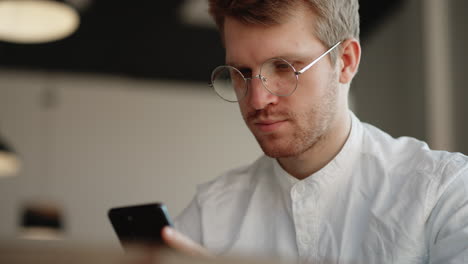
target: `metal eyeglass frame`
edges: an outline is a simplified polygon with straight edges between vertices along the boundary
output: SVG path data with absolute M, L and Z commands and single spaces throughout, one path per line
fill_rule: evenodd
M 292 91 L 288 94 L 281 95 L 273 92 L 263 83 L 267 80 L 266 77 L 261 75 L 261 70 L 258 75 L 251 77 L 246 78 L 238 69 L 232 66 L 226 65 L 219 66 L 214 69 L 211 75 L 211 83 L 208 85 L 213 88 L 218 96 L 222 99 L 228 102 L 232 102 L 232 103 L 240 101 L 244 98 L 248 91 L 248 81 L 257 78 L 261 80 L 263 86 L 267 91 L 276 96 L 285 97 L 289 96 L 294 93 L 297 88 L 298 76 L 306 71 L 319 61 L 338 46 L 343 42 L 340 41 L 334 45 L 321 55 L 303 68 L 298 72 L 289 62 L 282 58 L 272 58 L 263 63 L 261 69 L 265 63 L 271 60 L 277 59 L 282 60 L 288 64 L 294 71 L 296 79 L 296 85 Z M 244 94 L 240 100 L 232 101 L 225 98 L 220 95 L 216 90 L 213 83 L 214 75 L 218 69 L 222 67 L 227 67 L 235 69 L 242 77 L 244 80 L 247 88 Z

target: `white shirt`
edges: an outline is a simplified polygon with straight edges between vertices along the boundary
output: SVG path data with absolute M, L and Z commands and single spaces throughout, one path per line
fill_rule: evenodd
M 216 254 L 237 254 L 289 258 L 311 261 L 333 263 L 468 263 L 468 158 L 461 154 L 430 150 L 425 143 L 408 137 L 395 139 L 375 127 L 360 122 L 352 113 L 352 128 L 346 143 L 335 158 L 321 170 L 303 180 L 298 180 L 283 170 L 275 159 L 264 156 L 250 165 L 230 171 L 214 180 L 199 186 L 196 196 L 191 203 L 176 220 L 177 229 Z

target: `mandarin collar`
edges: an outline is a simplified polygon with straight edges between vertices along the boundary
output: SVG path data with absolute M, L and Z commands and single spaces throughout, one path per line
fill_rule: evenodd
M 331 161 L 324 167 L 318 171 L 302 180 L 299 180 L 291 175 L 282 168 L 277 159 L 273 159 L 274 172 L 279 181 L 282 189 L 287 192 L 297 183 L 301 181 L 310 184 L 322 186 L 330 185 L 340 178 L 348 178 L 351 174 L 353 165 L 357 160 L 360 155 L 363 139 L 363 126 L 359 119 L 355 115 L 352 111 L 349 111 L 351 122 L 351 129 L 348 137 L 342 148 L 332 161 Z

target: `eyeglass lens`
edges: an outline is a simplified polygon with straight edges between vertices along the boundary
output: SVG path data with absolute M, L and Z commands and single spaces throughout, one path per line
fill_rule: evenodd
M 261 81 L 264 87 L 273 94 L 279 96 L 287 96 L 293 93 L 297 86 L 297 81 L 298 79 L 294 68 L 285 60 L 279 58 L 275 58 L 267 61 L 263 64 L 260 70 Z M 220 66 L 213 71 L 212 76 L 212 84 L 215 90 L 220 97 L 227 101 L 234 102 L 240 101 L 247 94 L 247 81 L 249 78 L 246 79 L 239 70 L 231 66 Z
M 247 85 L 246 81 L 240 71 L 233 67 L 229 66 L 219 66 L 213 71 L 212 76 L 212 84 L 214 89 L 219 96 L 225 100 L 231 102 L 236 102 L 243 98 L 247 91 Z

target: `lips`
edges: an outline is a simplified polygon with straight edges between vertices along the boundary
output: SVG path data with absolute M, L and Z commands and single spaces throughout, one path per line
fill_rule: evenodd
M 274 132 L 280 128 L 285 122 L 286 124 L 286 120 L 259 120 L 254 122 L 255 127 L 260 131 L 266 133 L 270 133 Z

